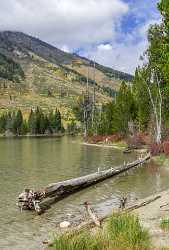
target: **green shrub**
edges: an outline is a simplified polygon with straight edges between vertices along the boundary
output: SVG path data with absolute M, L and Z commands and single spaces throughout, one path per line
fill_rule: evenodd
M 91 236 L 91 234 L 87 232 L 83 231 L 80 231 L 80 232 L 72 234 L 70 232 L 69 234 L 67 233 L 61 236 L 55 240 L 54 245 L 54 249 L 59 250 L 96 250 L 101 250 L 98 245 L 96 240 L 94 236 Z
M 162 219 L 160 223 L 160 227 L 165 230 L 169 230 L 169 219 Z
M 135 216 L 130 214 L 113 214 L 110 219 L 108 225 L 108 231 L 112 240 L 118 245 L 123 243 L 121 242 L 123 242 L 132 249 L 138 249 L 136 248 L 140 246 L 143 248 L 141 249 L 146 249 L 149 244 L 149 237 L 147 231 L 142 229 L 138 217 Z
M 139 222 L 138 217 L 128 214 L 113 214 L 109 220 L 107 225 L 103 229 L 99 229 L 93 233 L 86 230 L 70 232 L 62 235 L 55 239 L 54 244 L 54 249 L 57 250 L 150 250 L 150 245 L 149 236 L 147 231 L 143 230 Z

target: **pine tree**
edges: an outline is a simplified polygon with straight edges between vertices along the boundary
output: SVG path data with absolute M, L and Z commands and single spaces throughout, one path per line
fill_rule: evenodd
M 49 119 L 49 127 L 48 127 L 52 134 L 55 130 L 56 128 L 55 120 L 55 116 L 53 112 L 53 110 L 51 110 L 49 114 L 48 121 Z
M 39 132 L 40 134 L 44 134 L 46 129 L 45 124 L 45 117 L 42 111 L 41 110 L 39 117 L 40 122 L 39 120 L 40 123 L 39 128 Z
M 129 130 L 129 122 L 133 121 L 135 119 L 136 115 L 136 110 L 134 100 L 130 87 L 124 82 L 122 82 L 118 95 L 116 101 L 116 106 L 115 122 L 115 126 L 117 131 L 123 134 L 127 134 L 127 133 Z
M 60 111 L 56 109 L 55 114 L 55 118 L 56 132 L 57 132 L 61 131 L 62 127 L 61 116 Z
M 21 134 L 21 130 L 23 122 L 23 116 L 21 110 L 18 110 L 15 118 L 15 123 L 17 131 L 16 132 L 18 135 Z
M 28 122 L 28 127 L 29 131 L 31 134 L 35 134 L 36 130 L 36 120 L 34 111 L 31 109 L 31 111 L 29 115 Z
M 133 89 L 134 97 L 137 109 L 136 119 L 137 123 L 138 130 L 140 131 L 144 131 L 147 129 L 150 118 L 150 98 L 148 93 L 145 79 L 144 74 L 144 70 L 140 68 L 137 68 L 135 74 L 135 76 L 133 82 Z
M 2 116 L 0 118 L 0 132 L 3 133 L 5 132 L 6 126 L 6 114 L 2 114 Z
M 10 130 L 8 131 L 12 131 L 12 126 L 13 128 L 12 123 L 12 115 L 10 111 L 6 114 L 6 120 L 5 127 L 5 131 Z

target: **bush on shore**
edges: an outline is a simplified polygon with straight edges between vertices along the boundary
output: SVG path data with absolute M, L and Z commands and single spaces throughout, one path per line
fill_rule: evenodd
M 115 214 L 110 217 L 108 222 L 103 229 L 99 229 L 95 232 L 90 232 L 86 230 L 83 230 L 71 232 L 71 231 L 56 238 L 54 242 L 54 249 L 57 250 L 125 250 L 149 250 L 151 249 L 150 245 L 149 236 L 148 232 L 141 227 L 138 217 L 130 214 Z
M 159 144 L 155 143 L 150 145 L 150 151 L 153 157 L 154 156 L 164 153 L 166 156 L 169 156 L 169 141 L 164 141 L 163 143 Z

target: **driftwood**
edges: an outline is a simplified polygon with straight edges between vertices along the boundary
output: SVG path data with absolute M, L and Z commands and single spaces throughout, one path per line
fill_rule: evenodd
M 130 211 L 135 210 L 139 208 L 147 205 L 157 200 L 158 199 L 162 198 L 161 197 L 160 195 L 157 196 L 142 202 L 138 204 L 136 204 L 132 206 L 125 209 L 125 211 Z
M 165 204 L 160 206 L 160 208 L 161 208 L 165 207 L 169 205 L 169 203 L 167 203 Z
M 124 197 L 124 196 L 120 198 L 120 204 L 119 208 L 123 209 L 121 210 L 125 209 L 127 201 L 127 197 Z
M 159 195 L 154 197 L 144 200 L 146 201 L 144 201 L 140 202 L 131 206 L 130 206 L 123 210 L 119 210 L 119 209 L 114 210 L 115 213 L 123 213 L 130 212 L 134 210 L 138 209 L 152 203 L 157 200 L 161 198 L 161 196 Z M 72 229 L 76 230 L 79 230 L 87 228 L 91 228 L 96 226 L 95 222 L 92 220 L 88 222 L 82 222 L 77 226 Z M 107 214 L 107 215 L 100 217 L 99 216 L 99 220 L 101 224 L 107 220 L 111 215 L 112 214 Z
M 107 170 L 101 171 L 98 170 L 98 172 L 81 177 L 68 180 L 56 183 L 51 184 L 44 189 L 39 191 L 33 191 L 29 189 L 27 189 L 22 193 L 19 195 L 18 202 L 18 206 L 22 209 L 33 210 L 37 211 L 38 214 L 42 213 L 43 211 L 50 207 L 50 205 L 71 194 L 90 186 L 102 181 L 111 177 L 119 174 L 128 170 L 145 162 L 151 158 L 150 154 L 147 154 L 145 157 L 137 159 L 137 160 L 131 163 L 123 163 L 125 164 L 116 168 L 111 168 Z
M 113 212 L 116 212 L 122 213 L 126 212 L 130 212 L 137 209 L 147 205 L 150 204 L 158 199 L 159 199 L 162 197 L 160 195 L 147 199 L 146 200 L 131 206 L 126 208 L 127 209 L 122 210 L 122 211 L 118 209 Z M 77 233 L 81 231 L 82 230 L 90 229 L 96 227 L 96 225 L 94 221 L 92 220 L 88 221 L 84 221 L 79 224 L 80 225 L 75 226 L 70 229 L 69 233 L 73 235 L 75 233 Z M 107 220 L 108 220 L 111 215 L 112 214 L 107 214 L 107 215 L 100 217 L 99 216 L 99 220 L 101 224 Z M 53 246 L 53 243 L 49 241 L 46 241 L 42 243 L 44 244 L 48 244 L 48 246 Z
M 89 216 L 92 220 L 96 226 L 101 227 L 101 223 L 98 217 L 91 207 L 89 203 L 87 202 L 85 202 L 84 205 Z

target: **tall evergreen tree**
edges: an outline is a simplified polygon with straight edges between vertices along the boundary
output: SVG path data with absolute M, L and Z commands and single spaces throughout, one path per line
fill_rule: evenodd
M 23 121 L 23 116 L 21 111 L 20 108 L 17 112 L 15 119 L 16 132 L 18 135 L 22 133 L 21 132 Z
M 56 109 L 55 113 L 55 117 L 56 131 L 57 132 L 61 131 L 62 127 L 61 115 L 59 110 Z
M 118 95 L 116 101 L 116 116 L 115 114 L 116 129 L 117 131 L 123 134 L 127 134 L 127 133 L 129 130 L 129 122 L 133 122 L 136 116 L 136 110 L 133 96 L 131 90 L 131 88 L 124 82 L 122 82 Z
M 35 134 L 36 130 L 36 120 L 34 111 L 31 109 L 31 111 L 29 115 L 28 122 L 28 127 L 29 131 L 31 134 Z
M 137 68 L 136 70 L 134 79 L 133 84 L 133 91 L 135 102 L 135 104 L 137 108 L 137 112 L 136 117 L 137 127 L 139 131 L 145 131 L 147 128 L 149 123 L 150 117 L 150 98 L 147 89 L 147 87 L 144 75 L 144 70 L 140 68 Z

